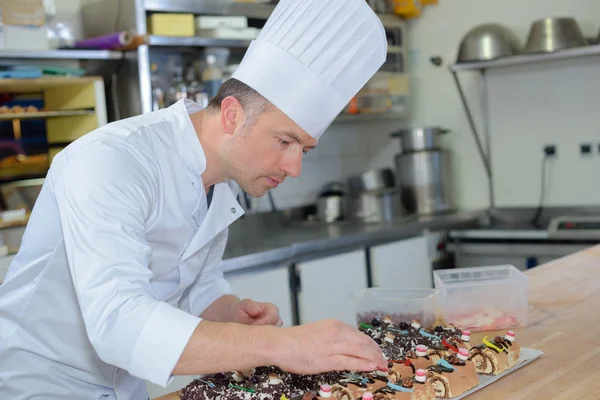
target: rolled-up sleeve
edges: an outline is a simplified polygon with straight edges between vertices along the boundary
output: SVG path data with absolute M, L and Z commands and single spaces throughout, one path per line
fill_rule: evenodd
M 55 194 L 59 210 L 66 252 L 73 282 L 89 339 L 99 357 L 106 363 L 125 369 L 132 375 L 162 386 L 168 385 L 173 370 L 192 334 L 201 319 L 156 299 L 150 287 L 151 272 L 149 268 L 152 250 L 146 239 L 146 226 L 153 217 L 157 186 L 152 163 L 131 152 L 105 144 L 94 144 L 78 154 L 76 159 L 69 160 L 55 186 Z
M 222 259 L 227 242 L 228 228 L 217 234 L 210 244 L 207 256 L 203 263 L 202 271 L 184 295 L 181 302 L 184 309 L 195 315 L 200 315 L 209 305 L 222 296 L 228 294 L 232 294 L 232 289 L 224 277 L 222 267 Z

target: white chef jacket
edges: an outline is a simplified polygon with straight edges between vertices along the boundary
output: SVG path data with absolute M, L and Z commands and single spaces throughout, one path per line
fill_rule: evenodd
M 56 156 L 34 208 L 18 253 L 11 264 L 5 281 L 0 287 L 0 399 L 89 399 L 148 400 L 144 379 L 165 387 L 172 378 L 171 373 L 200 319 L 198 315 L 217 298 L 232 291 L 224 279 L 220 265 L 226 243 L 228 226 L 244 213 L 236 199 L 238 187 L 233 181 L 216 184 L 209 209 L 201 177 L 206 167 L 206 158 L 188 114 L 200 110 L 200 106 L 188 100 L 182 100 L 169 108 L 106 125 L 82 137 Z

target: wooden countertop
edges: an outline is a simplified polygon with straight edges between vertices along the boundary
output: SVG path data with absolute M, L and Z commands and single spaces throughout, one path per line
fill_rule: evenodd
M 541 358 L 468 397 L 469 400 L 485 400 L 550 399 L 555 400 L 600 399 L 600 245 L 588 249 L 527 271 L 530 281 L 530 298 L 529 324 L 527 328 L 515 329 L 518 339 L 522 346 L 539 349 L 546 353 Z M 176 392 L 158 399 L 162 400 L 180 400 Z M 478 343 L 483 334 L 473 334 L 473 343 Z M 493 337 L 494 333 L 485 334 Z

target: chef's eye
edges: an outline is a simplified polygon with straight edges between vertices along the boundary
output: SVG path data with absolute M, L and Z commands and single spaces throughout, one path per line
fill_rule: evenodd
M 286 146 L 290 144 L 290 142 L 282 139 L 279 139 L 279 143 L 285 146 Z

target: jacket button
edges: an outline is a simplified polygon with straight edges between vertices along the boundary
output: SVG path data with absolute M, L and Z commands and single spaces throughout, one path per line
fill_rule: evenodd
M 235 214 L 236 213 L 236 209 L 235 208 L 231 208 L 231 212 Z

